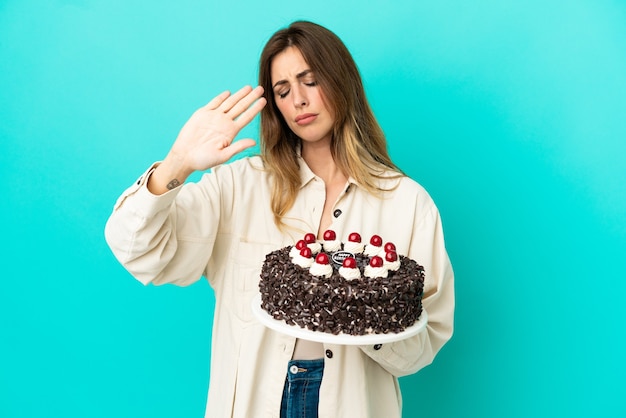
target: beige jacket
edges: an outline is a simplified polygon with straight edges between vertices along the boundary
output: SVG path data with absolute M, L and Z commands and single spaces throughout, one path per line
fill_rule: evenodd
M 212 338 L 211 368 L 206 417 L 279 417 L 281 398 L 288 363 L 294 350 L 295 338 L 280 334 L 261 325 L 251 314 L 251 300 L 258 291 L 258 276 L 266 253 L 287 245 L 292 245 L 306 232 L 317 232 L 325 199 L 325 186 L 300 158 L 302 184 L 300 192 L 286 219 L 298 232 L 282 233 L 275 227 L 271 210 L 268 177 L 259 157 L 252 157 L 214 168 L 197 183 L 188 183 L 161 196 L 152 195 L 145 185 L 150 169 L 118 199 L 105 231 L 106 239 L 118 260 L 142 283 L 188 285 L 205 276 L 215 292 L 216 300 Z M 399 186 L 381 198 L 370 195 L 351 179 L 335 203 L 332 228 L 344 242 L 350 232 L 359 232 L 364 238 L 375 234 L 395 243 L 399 254 L 405 254 L 425 267 L 426 275 L 424 306 L 429 318 L 427 329 L 415 336 L 403 341 L 373 346 L 346 346 L 325 344 L 325 369 L 320 391 L 319 417 L 324 418 L 359 417 L 388 418 L 401 417 L 401 399 L 397 377 L 414 373 L 432 362 L 435 355 L 452 334 L 454 306 L 453 273 L 445 248 L 442 227 L 438 211 L 428 193 L 413 180 L 405 177 L 399 180 L 389 180 L 382 187 Z

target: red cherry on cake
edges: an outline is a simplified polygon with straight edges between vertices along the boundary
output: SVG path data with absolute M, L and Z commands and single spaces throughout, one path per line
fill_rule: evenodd
M 316 257 L 316 263 L 326 265 L 330 264 L 329 263 L 329 259 L 327 254 L 325 253 L 319 253 Z
M 327 241 L 332 241 L 336 240 L 336 233 L 332 230 L 327 230 L 324 232 L 323 239 Z
M 391 252 L 391 251 L 395 252 L 396 250 L 396 245 L 391 242 L 387 242 L 384 247 L 384 250 L 387 252 Z
M 373 256 L 370 260 L 370 266 L 376 268 L 382 267 L 383 265 L 383 260 L 381 257 L 377 256 Z
M 381 237 L 377 235 L 373 235 L 370 240 L 370 244 L 376 247 L 381 247 L 383 242 Z
M 345 268 L 355 268 L 357 267 L 357 263 L 355 258 L 351 257 L 348 257 L 344 259 L 342 265 Z
M 388 251 L 385 256 L 385 260 L 388 262 L 393 262 L 397 261 L 398 257 L 396 252 L 394 251 Z
M 312 233 L 306 233 L 304 237 L 304 241 L 308 244 L 315 243 L 316 241 L 316 236 Z
M 304 240 L 300 240 L 295 244 L 295 248 L 299 250 L 303 250 L 302 249 L 307 247 L 307 245 L 305 241 Z
M 361 237 L 358 233 L 354 232 L 350 234 L 348 238 L 349 241 L 352 242 L 360 243 L 361 241 Z
M 307 258 L 311 258 L 312 256 L 312 252 L 310 248 L 306 247 L 305 247 L 300 250 L 300 255 L 303 257 Z

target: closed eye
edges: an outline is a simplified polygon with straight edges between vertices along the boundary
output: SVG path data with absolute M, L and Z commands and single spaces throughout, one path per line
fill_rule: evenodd
M 281 99 L 285 99 L 290 92 L 290 89 L 285 91 L 274 93 Z M 310 87 L 314 87 L 318 85 L 318 82 L 316 81 L 311 81 L 307 82 L 303 82 L 304 85 Z

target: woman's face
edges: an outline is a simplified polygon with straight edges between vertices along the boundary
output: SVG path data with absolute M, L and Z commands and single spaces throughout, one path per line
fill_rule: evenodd
M 299 50 L 295 47 L 289 47 L 282 52 L 275 56 L 271 64 L 272 93 L 278 108 L 290 129 L 305 143 L 324 141 L 330 142 L 334 120 L 334 112 L 327 107 L 323 93 L 318 85 L 315 75 L 309 67 Z

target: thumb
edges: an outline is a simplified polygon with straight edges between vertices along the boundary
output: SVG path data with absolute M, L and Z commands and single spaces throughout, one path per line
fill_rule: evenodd
M 256 145 L 256 141 L 247 137 L 246 139 L 241 139 L 234 142 L 224 149 L 223 151 L 228 160 L 235 155 L 239 153 Z

